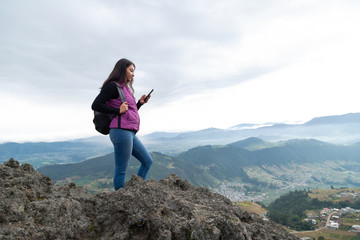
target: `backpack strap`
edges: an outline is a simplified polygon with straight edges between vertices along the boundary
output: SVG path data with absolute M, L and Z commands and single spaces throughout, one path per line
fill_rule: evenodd
M 124 93 L 121 86 L 116 82 L 114 83 L 116 84 L 120 99 L 123 104 L 126 100 Z M 120 117 L 121 119 L 121 114 L 118 114 L 118 128 L 121 128 L 121 124 Z
M 123 104 L 125 101 L 126 101 L 124 93 L 121 86 L 117 83 L 115 81 L 115 85 L 116 84 L 120 99 Z

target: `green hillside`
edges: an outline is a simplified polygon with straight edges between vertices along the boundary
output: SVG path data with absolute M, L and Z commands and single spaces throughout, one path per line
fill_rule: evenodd
M 342 221 L 337 221 L 346 226 L 342 229 L 347 231 L 349 228 L 345 222 L 345 218 L 349 218 L 352 216 L 356 216 L 354 220 L 360 215 L 357 211 L 360 207 L 360 200 L 358 197 L 354 198 L 340 197 L 351 194 L 355 196 L 359 196 L 360 189 L 336 189 L 331 190 L 327 190 L 328 197 L 336 195 L 340 198 L 336 200 L 319 200 L 316 196 L 316 192 L 303 190 L 295 190 L 281 196 L 274 201 L 267 207 L 268 211 L 268 217 L 272 220 L 282 225 L 287 226 L 295 230 L 312 230 L 316 228 L 319 228 L 326 224 L 327 218 L 326 214 L 335 213 L 340 216 L 342 216 Z M 304 219 L 308 218 L 307 214 L 313 219 L 317 220 L 315 225 L 310 221 L 304 221 Z M 318 213 L 325 208 L 326 209 L 333 209 L 322 216 Z M 357 225 L 358 219 L 352 223 Z M 350 211 L 349 207 L 355 210 L 354 211 Z
M 75 177 L 80 178 L 85 178 L 89 181 L 93 181 L 102 178 L 112 179 L 114 170 L 114 157 L 112 153 L 107 155 L 87 160 L 80 163 L 53 165 L 45 166 L 38 169 L 38 171 L 52 178 L 54 182 L 63 180 L 67 178 Z M 154 151 L 151 155 L 154 161 L 151 171 L 149 173 L 148 178 L 151 179 L 160 180 L 167 177 L 172 173 L 174 173 L 184 179 L 186 179 L 193 184 L 209 187 L 214 185 L 213 177 L 203 172 L 200 168 L 193 164 L 179 159 L 175 157 L 168 156 Z M 131 158 L 127 175 L 127 179 L 128 181 L 132 174 L 136 174 L 140 164 L 135 158 Z
M 172 172 L 195 185 L 209 187 L 235 201 L 246 200 L 262 201 L 268 203 L 282 194 L 294 189 L 319 188 L 329 188 L 331 184 L 336 187 L 344 186 L 351 187 L 360 187 L 360 143 L 348 146 L 330 144 L 315 140 L 294 140 L 272 143 L 255 138 L 251 138 L 227 145 L 207 146 L 202 146 L 194 148 L 182 153 L 175 157 L 156 152 L 151 153 L 154 162 L 148 177 L 157 181 L 166 177 Z M 78 163 L 47 166 L 37 169 L 57 182 L 68 178 L 84 185 L 92 181 L 105 178 L 109 187 L 113 176 L 114 166 L 113 154 L 95 158 Z M 133 158 L 130 163 L 127 179 L 133 174 L 137 173 L 139 162 Z
M 244 172 L 244 168 L 253 166 L 264 167 L 269 166 L 284 167 L 296 165 L 323 163 L 326 161 L 331 161 L 352 162 L 360 164 L 360 148 L 359 144 L 348 146 L 343 146 L 325 143 L 315 140 L 293 140 L 269 144 L 252 138 L 250 142 L 249 139 L 224 146 L 207 146 L 197 147 L 181 154 L 177 157 L 186 161 L 202 167 L 206 172 L 215 177 L 222 180 L 231 180 L 237 178 L 241 178 L 244 182 L 255 181 L 250 179 L 248 175 Z M 253 150 L 246 150 L 252 146 Z

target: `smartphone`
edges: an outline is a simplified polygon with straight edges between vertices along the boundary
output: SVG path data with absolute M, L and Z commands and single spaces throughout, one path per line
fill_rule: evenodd
M 149 94 L 145 97 L 144 101 L 146 101 L 150 96 L 154 89 L 152 89 Z

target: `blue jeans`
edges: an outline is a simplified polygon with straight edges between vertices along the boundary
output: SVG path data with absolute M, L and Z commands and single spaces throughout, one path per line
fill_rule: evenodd
M 125 183 L 125 177 L 126 173 L 129 163 L 131 155 L 140 161 L 141 165 L 137 175 L 142 177 L 145 181 L 153 161 L 150 155 L 144 146 L 137 137 L 133 131 L 121 129 L 110 129 L 110 138 L 112 142 L 114 147 L 115 165 L 114 182 L 114 186 L 115 190 L 117 190 L 124 187 Z

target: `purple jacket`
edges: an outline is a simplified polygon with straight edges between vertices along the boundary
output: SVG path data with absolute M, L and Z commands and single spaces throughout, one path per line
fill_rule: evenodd
M 125 85 L 122 89 L 124 93 L 126 101 L 127 101 L 128 105 L 128 111 L 123 114 L 120 115 L 120 128 L 125 129 L 137 131 L 139 131 L 140 123 L 140 117 L 139 117 L 137 105 L 135 99 L 132 94 L 131 90 L 126 86 Z M 119 98 L 117 99 L 111 99 L 105 103 L 107 104 L 107 105 L 115 108 L 119 108 L 122 103 L 119 96 Z M 110 128 L 118 128 L 119 126 L 118 119 L 118 115 L 111 121 L 110 126 Z

